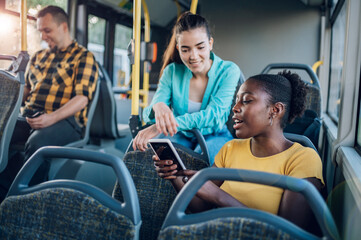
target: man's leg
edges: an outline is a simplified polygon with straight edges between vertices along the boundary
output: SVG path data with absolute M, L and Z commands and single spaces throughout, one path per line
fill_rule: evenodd
M 81 129 L 76 123 L 74 117 L 70 117 L 66 119 L 58 122 L 53 125 L 43 129 L 33 130 L 25 145 L 25 160 L 28 160 L 35 151 L 42 147 L 47 146 L 63 146 L 69 143 L 79 140 L 81 137 Z M 40 166 L 30 184 L 32 185 L 46 180 L 47 176 L 46 173 L 48 172 L 50 164 L 46 162 L 41 166 Z
M 44 146 L 63 146 L 69 143 L 79 140 L 81 137 L 81 129 L 76 123 L 74 117 L 70 117 L 66 119 L 58 122 L 53 125 L 46 128 L 35 130 L 32 131 L 25 145 L 25 160 L 27 160 L 35 151 Z

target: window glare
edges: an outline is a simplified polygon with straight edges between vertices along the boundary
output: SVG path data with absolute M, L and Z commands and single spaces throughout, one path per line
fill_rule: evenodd
M 87 47 L 89 51 L 91 51 L 94 55 L 97 61 L 101 64 L 103 64 L 105 47 L 104 42 L 105 44 L 105 31 L 106 23 L 105 19 L 92 15 L 88 15 L 88 43 Z
M 327 111 L 331 118 L 336 122 L 338 122 L 340 110 L 340 100 L 341 80 L 343 68 L 344 54 L 345 39 L 346 31 L 346 4 L 344 4 L 332 28 L 332 39 L 330 73 L 330 78 L 328 102 L 328 107 Z
M 129 59 L 127 55 L 127 47 L 132 37 L 132 29 L 128 27 L 123 26 L 117 23 L 115 30 L 115 43 L 114 54 L 113 77 L 113 86 L 122 87 L 127 88 L 130 80 L 130 64 Z
M 28 14 L 34 16 L 36 16 L 37 12 L 42 8 L 48 5 L 53 5 L 58 6 L 62 8 L 66 11 L 67 11 L 68 0 L 60 0 L 46 1 L 32 0 L 28 0 L 27 2 Z M 6 0 L 5 8 L 12 11 L 19 12 L 20 12 L 21 2 L 21 0 Z
M 2 36 L 0 39 L 0 54 L 11 55 L 17 56 L 21 49 L 21 40 L 20 21 L 19 17 L 11 15 L 5 14 L 0 14 L 0 22 L 2 23 L 0 26 L 0 36 Z M 36 22 L 33 20 L 27 20 L 27 49 L 29 54 L 32 55 L 37 51 L 41 49 L 41 40 L 40 35 L 36 28 Z M 0 68 L 2 69 L 6 68 L 10 65 L 10 61 L 0 61 Z

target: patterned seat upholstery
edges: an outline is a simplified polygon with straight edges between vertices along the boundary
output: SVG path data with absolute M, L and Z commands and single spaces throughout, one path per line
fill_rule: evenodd
M 15 125 L 17 116 L 19 112 L 23 90 L 23 86 L 17 78 L 11 75 L 5 71 L 0 70 L 0 133 L 0 172 L 6 167 L 8 159 L 8 152 L 10 141 Z
M 98 201 L 88 195 L 76 190 L 64 188 L 52 188 L 24 195 L 16 196 L 12 196 L 6 199 L 0 207 L 0 239 L 93 239 L 134 239 L 135 231 L 135 227 L 131 220 L 124 216 L 106 207 Z
M 267 223 L 248 218 L 229 217 L 227 218 L 221 218 L 215 219 L 205 222 L 194 224 L 179 226 L 170 226 L 161 231 L 158 240 L 185 239 L 222 240 L 235 239 L 253 240 L 264 239 L 275 239 L 284 240 L 293 239 L 290 235 L 283 231 L 282 231 Z
M 306 98 L 307 98 L 306 103 L 306 109 L 314 111 L 317 115 L 319 118 L 321 115 L 321 92 L 320 88 L 314 85 L 308 84 L 308 90 Z
M 165 219 L 160 232 L 159 239 L 269 239 L 299 239 L 308 240 L 312 239 L 316 240 L 325 239 L 339 239 L 339 236 L 336 225 L 328 208 L 322 197 L 316 188 L 306 180 L 283 175 L 242 169 L 218 168 L 207 168 L 201 170 L 191 178 L 189 182 L 183 187 L 174 201 Z M 287 189 L 302 194 L 305 198 L 312 210 L 322 231 L 322 238 L 302 229 L 293 223 L 279 216 L 266 212 L 257 209 L 232 207 L 217 208 L 202 212 L 189 214 L 186 211 L 188 205 L 200 188 L 209 180 L 214 180 L 237 181 L 260 184 Z
M 153 152 L 149 149 L 144 152 L 136 151 L 127 153 L 123 160 L 127 167 L 133 179 L 139 199 L 142 219 L 142 224 L 140 232 L 140 239 L 156 239 L 159 233 L 159 231 L 166 215 L 171 205 L 177 194 L 169 181 L 161 179 L 157 174 L 154 168 L 152 157 Z M 205 160 L 195 157 L 190 150 L 182 149 L 176 147 L 179 155 L 187 168 L 190 169 L 198 170 L 209 166 Z M 120 200 L 122 199 L 122 194 L 117 183 L 114 190 L 114 198 Z
M 138 239 L 141 222 L 139 203 L 133 181 L 123 161 L 116 156 L 94 151 L 67 147 L 43 147 L 32 155 L 18 174 L 9 190 L 7 198 L 0 204 L 0 239 L 101 239 Z M 112 168 L 120 184 L 120 188 L 124 194 L 124 200 L 118 201 L 100 189 L 91 184 L 75 180 L 53 180 L 30 186 L 29 185 L 31 179 L 44 161 L 52 161 L 56 158 L 76 159 L 108 166 Z
M 10 75 L 6 74 L 0 74 L 0 80 L 1 84 L 0 93 L 0 137 L 2 136 L 7 122 L 16 104 L 19 95 L 20 83 L 12 78 Z

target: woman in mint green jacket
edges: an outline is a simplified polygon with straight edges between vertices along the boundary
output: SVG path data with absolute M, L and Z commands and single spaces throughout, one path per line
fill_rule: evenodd
M 208 23 L 204 18 L 186 11 L 178 20 L 173 30 L 173 35 L 163 58 L 164 62 L 158 87 L 150 105 L 143 111 L 143 120 L 147 123 L 152 122 L 156 124 L 140 131 L 133 141 L 133 149 L 146 150 L 148 140 L 155 137 L 162 138 L 166 137 L 173 141 L 200 152 L 200 148 L 191 133 L 183 131 L 198 128 L 204 136 L 210 153 L 210 164 L 213 164 L 214 157 L 225 143 L 233 138 L 225 124 L 228 118 L 234 94 L 241 72 L 237 65 L 232 62 L 223 60 L 212 52 L 213 44 L 213 39 L 210 34 Z

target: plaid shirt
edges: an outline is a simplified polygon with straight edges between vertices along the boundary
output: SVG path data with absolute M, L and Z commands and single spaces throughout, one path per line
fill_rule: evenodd
M 31 89 L 30 94 L 26 100 L 25 105 L 25 109 L 43 111 L 47 113 L 53 112 L 60 108 L 75 96 L 79 95 L 86 96 L 90 102 L 94 93 L 98 76 L 98 68 L 95 60 L 93 54 L 74 41 L 74 42 L 65 49 L 59 50 L 52 52 L 48 49 L 39 51 L 32 57 L 26 73 L 26 87 Z M 80 126 L 86 125 L 87 119 L 87 106 L 82 110 L 75 114 L 75 118 Z

